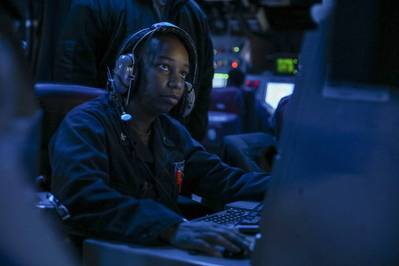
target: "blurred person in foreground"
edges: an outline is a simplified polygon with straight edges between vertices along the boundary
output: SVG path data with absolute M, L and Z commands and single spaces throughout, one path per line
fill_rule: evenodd
M 62 238 L 57 235 L 48 221 L 40 215 L 35 207 L 35 190 L 33 186 L 33 181 L 37 172 L 37 158 L 39 143 L 39 124 L 40 112 L 35 102 L 31 78 L 26 67 L 29 64 L 24 56 L 19 32 L 27 32 L 27 28 L 18 28 L 24 27 L 31 11 L 28 7 L 34 6 L 33 1 L 17 0 L 1 0 L 0 5 L 0 131 L 0 170 L 2 177 L 0 181 L 0 202 L 2 216 L 0 220 L 0 265 L 12 266 L 17 265 L 76 265 L 63 242 Z M 27 45 L 32 45 L 32 39 Z

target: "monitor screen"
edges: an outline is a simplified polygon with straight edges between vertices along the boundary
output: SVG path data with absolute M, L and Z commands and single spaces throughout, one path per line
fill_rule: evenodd
M 292 58 L 288 57 L 283 57 L 285 58 L 277 58 L 275 62 L 275 74 L 280 75 L 294 75 L 297 73 L 298 67 L 298 59 L 293 57 Z
M 280 99 L 293 93 L 294 88 L 294 84 L 292 83 L 269 82 L 268 82 L 266 85 L 265 102 L 269 105 L 274 109 L 276 109 Z
M 229 75 L 224 73 L 215 73 L 213 79 L 212 84 L 213 88 L 221 88 L 226 87 L 227 82 Z

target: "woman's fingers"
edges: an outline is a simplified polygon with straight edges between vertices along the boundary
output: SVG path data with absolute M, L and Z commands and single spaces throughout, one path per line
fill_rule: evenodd
M 222 256 L 222 252 L 226 251 L 236 253 L 248 251 L 250 248 L 251 243 L 248 238 L 231 228 L 214 224 L 206 223 L 190 223 L 181 223 L 176 229 L 175 233 L 171 239 L 170 243 L 181 248 L 202 252 L 209 255 L 218 257 Z
M 228 239 L 224 237 L 224 236 L 217 232 L 207 232 L 209 233 L 205 233 L 202 237 L 203 238 L 209 243 L 213 245 L 216 245 L 221 246 L 230 251 L 235 252 L 240 252 L 241 250 L 241 248 L 233 243 Z
M 223 227 L 217 227 L 216 229 L 220 235 L 221 235 L 226 239 L 227 239 L 240 248 L 245 250 L 249 250 L 250 248 L 251 242 L 248 238 L 237 231 L 237 230 L 229 228 Z
M 219 250 L 214 246 L 210 244 L 206 241 L 202 239 L 191 239 L 193 240 L 189 241 L 188 245 L 186 248 L 188 249 L 202 252 L 211 256 L 220 257 L 222 257 L 223 256 L 220 250 Z

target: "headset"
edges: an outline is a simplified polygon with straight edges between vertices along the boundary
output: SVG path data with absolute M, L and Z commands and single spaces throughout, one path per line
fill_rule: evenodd
M 192 76 L 192 83 L 189 82 L 185 81 L 185 90 L 182 98 L 176 107 L 179 116 L 184 117 L 188 116 L 194 107 L 195 99 L 195 91 L 192 84 L 197 82 L 197 65 L 198 59 L 195 45 L 189 34 L 174 24 L 167 22 L 161 22 L 152 25 L 151 27 L 143 29 L 135 33 L 126 39 L 120 50 L 118 59 L 116 61 L 112 79 L 110 72 L 108 72 L 108 82 L 113 92 L 119 95 L 117 102 L 121 113 L 121 120 L 126 122 L 132 119 L 131 115 L 126 113 L 125 109 L 135 88 L 135 82 L 137 79 L 138 68 L 137 63 L 138 60 L 136 54 L 138 47 L 140 47 L 156 33 L 165 33 L 173 35 L 181 40 L 188 51 Z M 126 53 L 126 51 L 130 51 L 130 53 Z

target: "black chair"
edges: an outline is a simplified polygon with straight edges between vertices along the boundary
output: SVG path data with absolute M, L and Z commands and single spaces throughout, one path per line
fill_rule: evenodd
M 231 135 L 224 137 L 222 144 L 221 158 L 225 162 L 233 166 L 238 167 L 246 171 L 262 171 L 271 172 L 273 158 L 277 152 L 276 147 L 276 142 L 274 136 L 266 133 L 249 133 L 247 134 Z
M 49 188 L 50 182 L 49 178 L 51 175 L 51 171 L 48 154 L 48 144 L 53 134 L 56 130 L 66 114 L 74 107 L 84 102 L 106 93 L 106 91 L 98 88 L 76 85 L 48 83 L 40 83 L 35 85 L 35 94 L 38 100 L 39 104 L 43 111 L 42 132 L 42 136 L 40 149 L 40 165 L 39 169 L 41 176 L 37 181 L 42 189 L 46 190 Z

